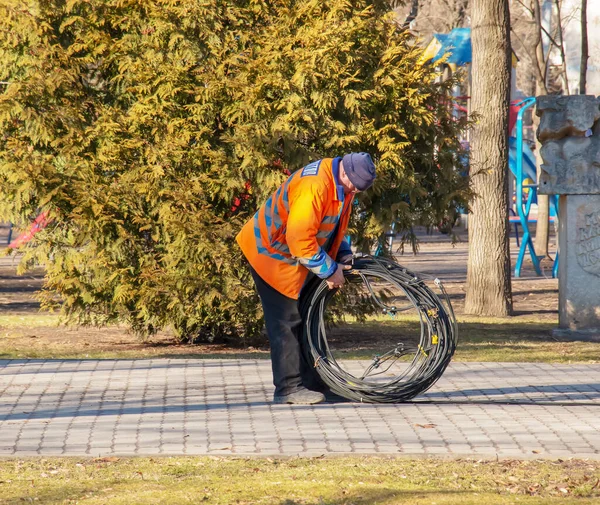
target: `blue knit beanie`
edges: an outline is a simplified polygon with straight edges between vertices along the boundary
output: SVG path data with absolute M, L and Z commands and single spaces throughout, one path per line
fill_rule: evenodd
M 352 183 L 359 191 L 363 191 L 369 188 L 373 183 L 376 177 L 376 172 L 375 167 L 370 155 L 367 153 L 351 153 L 343 156 L 343 167 L 346 174 Z

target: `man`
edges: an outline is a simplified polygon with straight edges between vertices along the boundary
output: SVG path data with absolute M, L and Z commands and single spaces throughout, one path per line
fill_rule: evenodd
M 298 301 L 308 276 L 315 275 L 326 280 L 329 289 L 340 288 L 344 283 L 343 270 L 351 268 L 352 253 L 349 245 L 344 239 L 350 216 L 354 194 L 369 188 L 375 179 L 375 167 L 369 153 L 350 153 L 341 158 L 324 159 L 311 163 L 291 175 L 260 208 L 237 236 L 237 241 L 250 264 L 252 274 L 262 303 L 268 337 L 270 342 L 273 380 L 275 386 L 274 403 L 309 404 L 319 403 L 325 399 L 323 393 L 306 388 L 317 374 L 303 360 L 300 344 L 302 324 Z

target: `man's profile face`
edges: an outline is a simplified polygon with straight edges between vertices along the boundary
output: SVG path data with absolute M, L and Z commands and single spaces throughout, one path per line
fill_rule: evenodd
M 340 182 L 344 189 L 344 194 L 354 194 L 360 192 L 353 184 L 348 177 L 344 169 L 343 162 L 344 161 L 340 161 L 339 169 L 339 176 Z

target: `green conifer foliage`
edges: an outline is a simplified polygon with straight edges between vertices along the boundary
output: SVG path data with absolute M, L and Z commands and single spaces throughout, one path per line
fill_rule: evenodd
M 0 80 L 8 82 L 0 94 L 0 218 L 23 225 L 45 210 L 53 221 L 24 248 L 22 269 L 38 263 L 46 266 L 47 278 L 41 301 L 48 307 L 58 303 L 68 319 L 87 325 L 123 321 L 142 336 L 169 326 L 188 341 L 254 336 L 260 330 L 259 306 L 249 274 L 234 239 L 241 226 L 289 172 L 314 159 L 360 150 L 372 153 L 378 164 L 378 178 L 373 191 L 362 196 L 353 228 L 366 248 L 393 221 L 405 230 L 414 223 L 434 224 L 466 197 L 466 183 L 456 172 L 457 132 L 463 125 L 454 121 L 447 102 L 448 84 L 436 84 L 433 70 L 419 62 L 420 50 L 395 24 L 385 2 L 332 0 L 285 1 L 228 0 L 16 0 L 0 5 Z

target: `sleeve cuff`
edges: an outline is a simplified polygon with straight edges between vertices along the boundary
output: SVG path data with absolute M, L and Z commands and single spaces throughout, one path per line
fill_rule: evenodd
M 318 254 L 309 259 L 307 258 L 298 258 L 300 263 L 314 274 L 323 279 L 332 275 L 337 268 L 337 263 L 327 254 L 321 249 Z
M 337 270 L 338 266 L 337 262 L 333 262 L 330 268 L 324 273 L 323 274 L 319 273 L 315 274 L 319 277 L 323 279 L 326 279 L 332 276 Z

